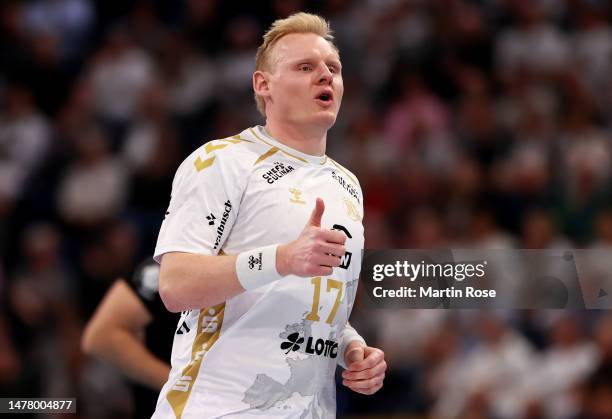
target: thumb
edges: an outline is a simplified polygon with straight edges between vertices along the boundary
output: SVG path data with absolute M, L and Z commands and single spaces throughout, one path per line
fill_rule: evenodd
M 307 225 L 308 226 L 320 227 L 321 225 L 321 221 L 322 217 L 325 207 L 324 202 L 321 198 L 317 198 L 316 201 L 315 207 L 313 210 Z
M 345 356 L 347 365 L 349 365 L 353 363 L 362 361 L 364 358 L 364 348 L 361 346 L 354 346 L 348 350 Z

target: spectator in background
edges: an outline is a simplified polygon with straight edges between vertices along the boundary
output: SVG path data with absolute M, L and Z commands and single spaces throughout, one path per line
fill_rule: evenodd
M 562 235 L 558 233 L 555 221 L 549 212 L 542 210 L 535 209 L 525 214 L 522 230 L 522 242 L 520 247 L 524 249 L 567 249 L 571 247 L 570 242 Z
M 79 310 L 70 273 L 64 265 L 60 255 L 61 237 L 60 233 L 54 226 L 47 224 L 31 225 L 24 235 L 22 244 L 24 259 L 12 279 L 9 291 L 9 303 L 18 320 L 17 326 L 21 332 L 20 352 L 23 359 L 23 375 L 32 379 L 31 385 L 37 389 L 34 394 L 49 397 L 64 397 L 68 394 L 76 394 L 80 375 L 80 367 L 81 355 L 75 349 L 79 339 L 81 314 Z
M 541 404 L 544 416 L 550 419 L 566 419 L 575 417 L 579 410 L 579 403 L 576 397 L 579 388 L 588 376 L 592 373 L 599 361 L 599 354 L 595 344 L 584 339 L 581 325 L 575 317 L 562 313 L 554 322 L 550 331 L 550 345 L 539 358 L 537 364 L 528 375 L 525 391 L 532 398 Z
M 448 139 L 449 117 L 448 110 L 443 102 L 431 91 L 418 74 L 403 76 L 400 82 L 400 96 L 389 110 L 385 118 L 384 131 L 386 142 L 386 146 L 391 148 L 394 152 L 400 153 L 409 158 L 428 161 L 438 155 L 435 148 L 445 148 L 449 146 L 445 143 Z
M 49 32 L 35 33 L 29 37 L 31 54 L 14 77 L 23 82 L 31 91 L 37 105 L 46 115 L 54 117 L 66 98 L 70 82 L 70 75 L 69 70 L 61 61 L 61 40 L 57 34 Z
M 0 115 L 0 219 L 7 216 L 16 202 L 22 195 L 26 185 L 45 156 L 48 149 L 51 133 L 49 123 L 35 106 L 31 93 L 23 87 L 18 85 L 12 85 L 6 93 L 6 107 Z
M 251 16 L 245 15 L 233 18 L 228 24 L 224 32 L 228 48 L 219 55 L 217 65 L 218 71 L 217 75 L 218 79 L 217 92 L 218 99 L 226 104 L 242 100 L 252 96 L 252 82 L 253 60 L 262 31 L 260 24 Z M 248 107 L 241 111 L 248 115 L 252 121 L 260 117 Z
M 203 54 L 180 33 L 172 32 L 164 38 L 159 48 L 159 61 L 160 77 L 168 91 L 168 104 L 171 114 L 187 121 L 191 118 L 206 117 L 200 114 L 207 108 L 214 99 L 216 92 L 215 64 L 210 57 Z
M 598 92 L 609 92 L 612 87 L 608 76 L 612 71 L 612 28 L 607 19 L 604 2 L 576 2 L 576 17 L 575 21 L 576 27 L 571 39 L 573 52 L 577 63 L 575 70 L 588 87 L 590 92 L 601 108 L 605 110 L 610 104 L 610 100 L 604 95 L 599 95 Z
M 127 174 L 126 169 L 122 161 L 110 153 L 108 140 L 103 131 L 96 126 L 91 125 L 83 132 L 75 145 L 77 149 L 77 159 L 65 172 L 61 181 L 58 192 L 59 196 L 58 205 L 60 214 L 65 221 L 73 226 L 90 227 L 95 226 L 118 215 L 123 208 L 126 200 Z
M 478 328 L 479 338 L 474 349 L 462 355 L 454 375 L 446 377 L 446 381 L 440 387 L 441 393 L 433 409 L 435 419 L 464 417 L 478 410 L 483 417 L 509 418 L 517 418 L 522 410 L 524 398 L 522 391 L 525 378 L 534 366 L 534 354 L 531 345 L 519 334 L 512 330 L 506 319 L 499 315 L 488 314 L 479 316 L 474 324 Z
M 566 67 L 569 59 L 569 45 L 567 37 L 554 25 L 550 18 L 542 0 L 533 1 L 529 0 L 518 0 L 506 3 L 514 17 L 516 23 L 500 34 L 497 41 L 496 52 L 497 70 L 502 77 L 506 77 L 521 68 L 525 68 L 534 73 L 545 77 L 550 76 Z
M 135 116 L 142 94 L 148 85 L 154 80 L 154 68 L 150 56 L 143 50 L 134 44 L 127 29 L 122 27 L 115 27 L 110 30 L 103 46 L 92 59 L 87 78 L 91 86 L 94 112 L 104 123 L 111 133 L 112 144 L 120 143 L 124 132 L 131 119 Z
M 90 0 L 37 0 L 24 3 L 24 9 L 22 25 L 29 33 L 54 33 L 59 37 L 60 55 L 62 62 L 69 62 L 81 57 L 84 48 L 87 44 L 95 17 L 95 8 Z
M 581 392 L 581 409 L 577 419 L 595 419 L 612 417 L 612 317 L 609 313 L 605 313 L 598 319 L 594 329 L 594 336 L 600 356 L 598 365 L 586 380 Z

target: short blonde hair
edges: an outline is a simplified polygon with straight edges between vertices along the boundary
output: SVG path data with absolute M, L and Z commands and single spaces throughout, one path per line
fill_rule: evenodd
M 269 71 L 272 65 L 270 55 L 273 48 L 280 39 L 288 34 L 297 33 L 313 33 L 322 37 L 329 42 L 336 51 L 339 51 L 333 41 L 334 38 L 328 21 L 318 15 L 302 12 L 298 12 L 284 19 L 279 19 L 275 21 L 264 35 L 262 44 L 259 47 L 256 54 L 255 71 Z M 265 117 L 265 104 L 263 98 L 254 93 L 258 111 Z

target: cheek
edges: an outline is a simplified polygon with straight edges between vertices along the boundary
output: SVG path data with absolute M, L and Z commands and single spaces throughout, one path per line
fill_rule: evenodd
M 338 100 L 338 104 L 340 104 L 343 96 L 344 89 L 343 84 L 341 78 L 336 88 L 337 96 Z
M 299 98 L 303 90 L 303 88 L 299 82 L 295 80 L 285 80 L 277 85 L 277 89 L 276 94 L 280 101 L 287 103 L 290 103 L 294 101 Z

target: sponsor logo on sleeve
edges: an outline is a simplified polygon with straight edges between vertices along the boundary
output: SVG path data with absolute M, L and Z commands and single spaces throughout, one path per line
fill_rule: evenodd
M 230 214 L 232 210 L 232 206 L 231 201 L 227 200 L 224 205 L 224 211 L 219 224 L 217 228 L 217 234 L 214 245 L 213 249 L 217 249 L 220 243 L 223 236 L 227 221 L 228 221 Z M 209 222 L 210 225 L 210 219 Z

